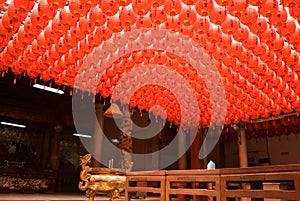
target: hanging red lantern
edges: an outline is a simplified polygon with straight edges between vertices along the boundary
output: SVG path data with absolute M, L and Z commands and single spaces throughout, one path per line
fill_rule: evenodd
M 98 37 L 95 36 L 95 33 L 92 33 L 88 35 L 88 42 L 95 47 L 98 47 L 102 42 L 102 38 Z
M 88 10 L 84 5 L 83 6 L 79 0 L 69 0 L 69 2 L 68 6 L 71 13 L 76 17 L 83 17 L 87 15 Z
M 34 39 L 34 36 L 31 35 L 25 32 L 25 29 L 23 25 L 22 27 L 20 27 L 18 31 L 18 35 L 16 36 L 18 36 L 18 40 L 25 44 L 31 44 Z
M 194 5 L 197 1 L 198 0 L 182 0 L 182 2 L 188 6 Z
M 76 26 L 77 27 L 72 27 L 70 30 L 71 37 L 75 39 L 77 40 L 75 41 L 79 41 L 84 39 L 85 37 L 84 33 L 82 32 L 81 32 L 80 28 Z
M 163 5 L 164 5 L 164 4 L 166 0 L 153 0 L 152 6 L 155 8 L 157 8 Z
M 179 14 L 182 8 L 182 4 L 180 0 L 166 0 L 164 4 L 164 9 L 166 13 L 170 16 L 175 16 Z
M 258 6 L 258 7 L 263 5 L 267 0 L 249 0 L 248 3 L 253 6 Z
M 288 42 L 294 44 L 292 45 L 296 45 L 300 43 L 300 29 L 298 28 L 297 27 L 293 34 L 289 35 L 287 35 Z
M 289 44 L 285 42 L 284 45 L 280 50 L 276 51 L 277 58 L 284 60 L 285 60 L 290 56 L 291 52 L 291 48 Z
M 66 25 L 70 27 L 74 26 L 76 23 L 78 19 L 78 17 L 72 14 L 69 8 L 69 6 L 65 6 L 64 9 L 61 10 L 59 15 L 61 23 L 64 25 Z
M 270 23 L 275 26 L 278 27 L 283 23 L 286 22 L 287 18 L 287 12 L 284 6 L 279 6 L 277 12 L 275 13 L 270 17 L 269 18 Z
M 51 26 L 52 26 L 52 30 L 55 34 L 59 35 L 63 35 L 67 33 L 65 32 L 67 32 L 69 27 L 67 26 L 69 25 L 65 25 L 62 23 L 61 22 L 59 18 L 59 15 L 56 15 L 52 21 Z
M 226 9 L 223 7 L 219 6 L 215 6 L 213 10 L 211 12 L 209 16 L 211 22 L 212 22 L 217 25 L 220 25 L 225 21 L 226 17 Z
M 221 33 L 220 32 L 219 27 L 212 24 L 211 24 L 209 28 L 207 34 L 206 32 L 206 37 L 208 41 L 212 43 L 216 43 L 219 39 Z
M 258 17 L 256 22 L 251 25 L 250 27 L 250 31 L 255 34 L 259 36 L 264 32 L 266 31 L 268 25 L 267 22 L 266 18 L 262 17 Z
M 270 28 L 266 28 L 268 29 L 263 33 L 262 33 L 260 38 L 261 40 L 261 42 L 265 43 L 269 43 L 275 40 L 276 36 L 276 32 L 275 28 L 271 27 Z
M 213 2 L 212 0 L 204 0 L 202 1 L 197 1 L 196 6 L 195 4 L 195 8 L 197 12 L 200 16 L 206 16 L 210 15 L 210 14 L 214 7 Z
M 100 27 L 96 27 L 95 36 L 95 37 L 99 38 L 97 37 L 102 38 L 100 39 L 104 41 L 110 39 L 112 36 L 113 32 L 109 29 L 104 26 Z
M 16 23 L 16 21 L 14 21 L 11 19 L 9 17 L 7 12 L 6 11 L 3 15 L 1 21 L 2 19 L 2 24 L 7 31 L 5 32 L 9 31 L 7 32 L 11 32 L 15 29 Z
M 159 9 L 155 8 L 156 9 L 151 9 L 150 12 L 150 19 L 153 23 L 157 25 L 161 24 L 165 22 L 167 18 L 167 16 L 164 10 L 163 9 Z
M 247 1 L 238 1 L 232 0 L 228 6 L 227 7 L 227 8 L 229 12 L 232 16 L 239 17 L 243 14 L 245 13 L 247 6 L 248 6 Z
M 261 15 L 262 15 L 266 17 L 270 17 L 275 14 L 277 13 L 278 9 L 278 1 L 276 0 L 266 0 L 266 2 L 262 4 L 262 5 L 259 11 Z
M 258 46 L 259 42 L 259 38 L 255 35 L 251 33 L 250 33 L 247 39 L 242 42 L 244 46 L 245 47 L 250 50 L 251 50 Z
M 9 5 L 8 3 L 7 10 L 7 14 L 12 21 L 15 22 L 22 21 L 22 20 L 25 10 L 22 9 L 22 5 L 21 8 L 15 6 L 14 3 L 10 3 Z M 25 3 L 26 5 L 26 2 Z
M 60 36 L 59 34 L 55 33 L 52 29 L 52 25 L 50 24 L 45 28 L 44 35 L 44 36 L 46 40 L 51 42 L 52 44 L 57 42 Z
M 53 19 L 56 14 L 57 10 L 52 7 L 51 8 L 47 2 L 47 0 L 41 0 L 38 5 L 37 11 L 38 9 L 38 13 L 43 19 L 44 17 L 45 21 Z
M 179 16 L 179 22 L 185 26 L 189 26 L 193 24 L 196 20 L 197 19 L 197 15 L 195 10 L 191 8 L 183 8 L 180 13 Z
M 217 45 L 221 48 L 226 49 L 230 47 L 232 43 L 232 39 L 231 35 L 226 34 L 222 33 L 220 33 L 220 37 L 218 41 L 217 40 Z
M 151 20 L 147 17 L 139 17 L 136 22 L 136 27 L 139 29 L 151 28 L 152 26 Z
M 299 55 L 296 51 L 292 50 L 291 50 L 290 54 L 287 58 L 286 56 L 285 63 L 288 67 L 296 68 L 294 67 L 297 65 L 299 61 Z
M 132 3 L 132 0 L 118 0 L 119 5 L 124 7 L 127 6 Z
M 269 63 L 273 61 L 275 57 L 275 55 L 273 51 L 267 50 L 266 53 L 260 56 L 261 60 L 266 63 Z
M 133 10 L 137 15 L 142 16 L 146 15 L 150 10 L 152 4 L 152 0 L 133 0 L 132 2 L 132 6 Z
M 240 26 L 240 28 L 239 28 L 233 33 L 233 37 L 236 41 L 241 42 L 242 42 L 248 38 L 249 34 L 249 32 L 250 32 L 248 27 L 246 26 Z
M 180 29 L 181 28 L 180 23 L 177 18 L 167 18 L 166 22 L 165 23 L 165 28 L 170 31 L 178 32 Z
M 206 39 L 206 35 L 204 34 L 195 34 L 192 39 L 195 43 L 196 41 L 196 44 L 200 45 L 202 47 L 206 44 L 207 40 Z
M 257 7 L 252 6 L 248 6 L 246 10 L 239 18 L 242 23 L 248 26 L 250 26 L 256 22 L 258 17 L 258 12 Z
M 39 29 L 39 31 L 43 29 L 47 26 L 48 22 L 48 21 L 44 19 L 46 18 L 43 18 L 39 15 L 37 10 L 33 10 L 30 16 L 30 18 L 32 26 L 34 26 L 38 31 Z
M 283 48 L 284 44 L 284 40 L 283 38 L 278 36 L 278 37 L 276 36 L 275 40 L 268 45 L 271 51 L 278 51 Z
M 55 9 L 61 8 L 65 6 L 67 0 L 47 0 L 47 2 L 49 5 L 51 7 Z
M 235 33 L 240 26 L 240 24 L 238 18 L 227 16 L 225 21 L 222 23 L 221 28 L 223 32 L 224 33 L 228 34 L 232 34 Z
M 88 17 L 90 22 L 97 26 L 101 26 L 105 24 L 106 20 L 106 17 L 100 8 L 98 4 L 97 6 L 94 7 L 90 10 L 89 15 Z
M 232 57 L 238 57 L 243 50 L 242 46 L 238 43 L 234 43 L 229 47 L 227 49 L 228 56 L 229 55 Z
M 259 45 L 252 49 L 252 53 L 253 52 L 255 56 L 261 56 L 265 54 L 267 50 L 267 45 L 263 44 L 259 44 Z
M 205 17 L 198 17 L 196 21 L 193 25 L 193 31 L 197 33 L 198 34 L 202 34 L 207 33 L 207 32 L 209 28 L 209 20 Z
M 285 21 L 287 22 L 282 23 L 282 25 L 280 27 L 280 33 L 281 35 L 286 37 L 293 34 L 295 32 L 296 28 L 296 26 L 295 19 L 294 19 L 290 17 Z
M 128 26 L 128 27 L 133 25 L 136 21 L 137 18 L 135 13 L 133 11 L 131 7 L 127 6 L 128 7 L 123 7 L 120 12 L 119 19 L 122 24 L 124 24 L 124 26 Z
M 62 38 L 63 38 L 63 42 L 65 46 L 69 49 L 74 47 L 77 46 L 77 40 L 75 36 L 74 38 L 73 34 L 72 36 L 70 32 L 66 33 Z
M 79 28 L 84 34 L 88 34 L 93 32 L 95 28 L 94 24 L 86 18 L 80 18 L 79 23 L 78 21 Z

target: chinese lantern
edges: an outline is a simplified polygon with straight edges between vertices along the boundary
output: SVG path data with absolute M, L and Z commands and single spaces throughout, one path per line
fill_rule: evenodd
M 234 39 L 239 42 L 242 42 L 248 38 L 249 34 L 249 32 L 250 32 L 248 27 L 243 25 L 244 26 L 240 26 L 240 28 L 239 28 L 232 34 Z
M 289 57 L 291 53 L 291 49 L 289 44 L 285 42 L 284 45 L 280 50 L 276 51 L 277 58 L 284 60 Z
M 251 32 L 260 36 L 262 33 L 266 31 L 268 23 L 267 25 L 267 23 L 266 18 L 262 17 L 258 17 L 256 22 L 254 23 L 250 26 L 250 30 Z
M 63 35 L 67 33 L 65 32 L 67 32 L 69 27 L 67 27 L 69 26 L 62 23 L 61 22 L 59 18 L 59 15 L 56 15 L 52 21 L 51 25 L 52 27 L 52 31 L 57 34 L 59 35 Z
M 250 33 L 247 39 L 242 42 L 245 47 L 250 50 L 254 49 L 259 43 L 259 38 L 255 35 L 251 33 Z
M 223 32 L 224 33 L 228 34 L 232 34 L 237 31 L 237 30 L 240 26 L 238 19 L 234 17 L 227 16 L 225 21 L 222 23 L 221 28 Z
M 146 16 L 144 17 L 139 17 L 136 22 L 136 26 L 138 29 L 151 28 L 152 26 L 151 20 L 147 17 Z
M 179 14 L 182 8 L 182 4 L 180 0 L 166 0 L 164 4 L 164 9 L 166 13 L 170 16 L 175 16 Z
M 65 6 L 66 2 L 66 0 L 47 0 L 47 2 L 49 5 L 51 7 L 55 9 L 61 8 Z
M 219 6 L 215 6 L 213 10 L 211 12 L 209 16 L 211 22 L 212 22 L 217 25 L 220 25 L 225 21 L 226 17 L 226 9 L 223 7 Z
M 33 10 L 30 16 L 31 24 L 33 26 L 38 30 L 40 31 L 41 30 L 45 28 L 48 22 L 46 19 L 39 15 L 37 10 Z
M 243 13 L 242 14 L 239 18 L 242 23 L 248 26 L 250 26 L 256 22 L 258 17 L 258 11 L 256 7 L 252 6 L 248 6 L 245 12 Z
M 81 31 L 79 27 L 75 26 L 77 27 L 72 27 L 70 30 L 71 37 L 75 39 L 77 40 L 75 41 L 79 41 L 84 39 L 85 38 L 85 34 Z
M 210 14 L 214 7 L 213 2 L 212 0 L 204 0 L 202 1 L 197 1 L 196 6 L 195 4 L 195 8 L 197 12 L 200 16 L 206 16 L 210 15 Z
M 267 1 L 263 3 L 259 11 L 261 15 L 266 16 L 264 17 L 269 17 L 277 13 L 278 9 L 278 1 L 276 0 L 264 0 Z
M 268 45 L 270 50 L 274 51 L 278 51 L 283 48 L 284 44 L 284 41 L 282 37 L 276 36 L 275 40 L 273 41 L 269 44 Z
M 211 24 L 209 28 L 207 34 L 206 32 L 206 37 L 208 41 L 212 43 L 216 43 L 219 39 L 221 33 L 220 32 L 219 27 L 215 26 L 216 25 Z
M 132 2 L 132 6 L 133 10 L 137 15 L 142 16 L 146 15 L 150 10 L 152 4 L 152 0 L 133 0 Z
M 34 6 L 35 2 L 34 0 L 13 0 L 11 4 L 16 8 L 22 12 L 27 12 L 31 10 L 32 10 L 33 6 Z M 6 2 L 5 0 L 4 2 Z
M 221 48 L 222 48 L 226 49 L 230 47 L 232 43 L 232 39 L 231 35 L 226 34 L 222 33 L 220 33 L 220 36 L 218 42 L 217 40 L 217 45 Z
M 286 37 L 286 36 L 291 35 L 295 32 L 296 28 L 295 20 L 294 19 L 290 17 L 290 18 L 287 19 L 286 22 L 282 23 L 282 25 L 280 27 L 280 34 Z
M 282 23 L 286 22 L 287 18 L 287 10 L 286 12 L 285 7 L 281 6 L 280 6 L 277 11 L 276 14 L 274 14 L 270 17 L 269 18 L 270 23 L 275 26 L 277 27 L 281 25 Z
M 122 24 L 124 24 L 124 26 L 129 26 L 133 25 L 136 21 L 137 18 L 135 13 L 133 12 L 131 7 L 127 6 L 128 7 L 123 7 L 121 10 L 120 14 L 119 19 Z
M 179 16 L 179 22 L 185 26 L 189 26 L 193 24 L 196 20 L 197 16 L 196 11 L 191 8 L 183 8 L 180 13 Z
M 228 6 L 227 7 L 228 11 L 232 16 L 239 17 L 243 14 L 245 13 L 247 6 L 248 6 L 247 1 L 240 1 L 232 0 Z
M 180 27 L 180 23 L 177 18 L 167 18 L 167 19 L 165 23 L 165 28 L 170 31 L 178 32 L 179 31 L 181 26 Z
M 260 38 L 261 42 L 265 43 L 269 43 L 275 40 L 276 36 L 276 31 L 275 29 L 271 27 L 272 28 L 267 28 L 265 32 L 262 33 Z
M 182 0 L 182 2 L 188 6 L 194 5 L 197 1 L 198 0 Z
M 16 26 L 16 22 L 9 18 L 8 14 L 6 11 L 3 15 L 1 21 L 2 19 L 2 24 L 8 32 L 12 32 Z
M 88 34 L 93 32 L 95 28 L 94 24 L 91 22 L 86 18 L 80 18 L 79 22 L 79 26 L 80 30 L 85 34 Z
M 71 27 L 75 25 L 78 19 L 78 17 L 72 14 L 69 8 L 69 6 L 65 6 L 60 12 L 60 20 L 63 25 L 67 25 L 67 26 Z
M 76 17 L 83 17 L 87 15 L 88 10 L 84 5 L 83 6 L 79 0 L 69 0 L 69 2 L 68 6 L 71 13 Z M 104 2 L 103 0 L 102 2 Z
M 21 41 L 22 41 L 22 43 L 28 44 L 32 43 L 33 39 L 34 41 L 34 36 L 31 35 L 25 32 L 25 30 L 24 26 L 23 26 L 19 28 L 18 35 L 18 40 Z
M 227 49 L 228 56 L 229 55 L 232 57 L 238 57 L 243 50 L 240 44 L 236 43 L 234 43 L 229 47 Z
M 205 17 L 198 17 L 196 21 L 193 25 L 193 31 L 199 34 L 202 34 L 207 33 L 207 32 L 209 28 L 209 20 Z
M 150 19 L 153 23 L 157 25 L 160 24 L 164 23 L 166 21 L 167 17 L 167 16 L 164 10 L 163 9 L 159 9 L 155 8 L 156 9 L 151 9 L 150 14 Z
M 47 21 L 48 20 L 52 20 L 55 15 L 57 11 L 58 10 L 54 8 L 49 6 L 49 3 L 48 5 L 47 0 L 41 0 L 38 5 L 37 11 L 38 9 L 38 14 Z

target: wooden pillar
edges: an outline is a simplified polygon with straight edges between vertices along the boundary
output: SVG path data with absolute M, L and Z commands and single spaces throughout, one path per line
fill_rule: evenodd
M 240 167 L 243 168 L 248 167 L 248 162 L 247 145 L 246 139 L 245 124 L 243 123 L 239 123 L 238 138 L 238 143 L 239 155 L 239 159 Z
M 248 162 L 247 145 L 246 139 L 245 124 L 243 123 L 239 123 L 238 128 L 238 143 L 239 155 L 239 159 L 240 167 L 243 168 L 244 168 L 248 167 Z M 243 183 L 242 186 L 243 189 L 249 189 L 251 188 L 250 184 L 246 183 Z M 242 201 L 251 201 L 251 198 L 246 197 L 242 197 L 241 200 Z
M 179 170 L 183 170 L 187 169 L 187 160 L 185 151 L 186 149 L 186 135 L 184 131 L 180 130 L 178 134 L 179 135 L 178 140 L 178 159 L 179 157 L 178 164 L 178 168 Z M 186 185 L 185 183 L 178 183 L 177 186 L 178 187 L 184 188 Z M 178 194 L 177 197 L 180 198 L 185 198 L 185 195 Z M 180 153 L 184 153 L 183 155 L 180 155 Z
M 203 142 L 202 133 L 202 129 L 198 129 L 198 132 L 196 134 L 195 138 L 194 138 L 192 143 L 191 144 L 191 149 L 190 147 L 191 153 L 191 169 L 202 169 L 204 168 L 203 164 L 203 160 L 200 160 L 199 158 L 199 154 L 201 147 L 201 146 Z M 190 137 L 193 138 L 193 136 Z
M 56 171 L 58 170 L 59 162 L 59 157 L 60 149 L 59 151 L 60 139 L 60 135 L 62 131 L 62 127 L 61 124 L 57 123 L 54 128 L 54 131 L 53 144 L 51 152 L 50 160 L 51 168 L 52 170 Z
M 95 167 L 100 167 L 101 165 L 100 161 L 102 152 L 102 147 L 103 135 L 102 133 L 104 129 L 104 117 L 103 104 L 99 104 L 101 103 L 95 105 L 95 108 L 97 120 L 96 124 L 99 124 L 99 127 L 96 126 L 95 128 L 95 132 L 93 138 L 93 155 L 92 166 Z

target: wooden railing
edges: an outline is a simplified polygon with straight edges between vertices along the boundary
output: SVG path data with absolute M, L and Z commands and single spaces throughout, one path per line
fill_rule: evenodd
M 257 167 L 210 170 L 180 170 L 158 171 L 159 175 L 156 175 L 154 171 L 152 174 L 146 174 L 142 172 L 138 173 L 131 173 L 127 176 L 125 198 L 126 196 L 126 201 L 130 200 L 130 192 L 154 192 L 160 194 L 160 200 L 164 200 L 169 201 L 180 194 L 192 200 L 229 201 L 252 201 L 256 200 L 273 201 L 300 201 L 300 165 L 283 165 L 281 166 L 271 166 Z M 130 184 L 135 181 L 145 181 L 143 182 L 159 181 L 160 185 L 156 188 L 152 187 L 131 187 Z

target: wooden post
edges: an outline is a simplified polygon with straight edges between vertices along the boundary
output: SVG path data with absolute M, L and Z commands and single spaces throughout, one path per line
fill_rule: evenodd
M 195 137 L 193 142 L 191 144 L 191 169 L 202 169 L 204 168 L 203 164 L 203 160 L 200 160 L 199 158 L 199 154 L 201 147 L 202 141 L 203 143 L 202 133 L 202 129 L 198 129 L 198 131 Z
M 179 137 L 178 138 L 178 158 L 179 156 L 178 165 L 178 169 L 183 170 L 185 170 L 187 167 L 187 162 L 186 153 L 185 153 L 182 155 L 179 154 L 182 153 L 185 151 L 186 147 L 186 134 L 182 130 L 178 132 Z M 183 188 L 187 185 L 184 183 L 178 183 L 176 187 Z M 180 198 L 185 198 L 185 195 L 178 194 L 177 197 Z
M 102 152 L 102 147 L 103 135 L 102 133 L 104 129 L 104 119 L 103 104 L 96 104 L 95 107 L 96 114 L 97 120 L 96 124 L 99 124 L 100 128 L 96 126 L 95 132 L 93 138 L 93 155 L 92 166 L 95 167 L 100 167 L 101 165 L 100 161 Z
M 248 162 L 247 145 L 246 139 L 245 124 L 243 123 L 239 123 L 238 130 L 238 141 L 239 157 L 240 168 L 244 168 L 248 167 Z M 250 184 L 244 183 L 242 185 L 243 190 L 244 189 L 249 189 L 251 188 Z M 241 200 L 242 201 L 251 201 L 251 198 L 242 197 Z
M 51 166 L 51 169 L 55 171 L 58 170 L 59 162 L 59 156 L 60 150 L 59 152 L 60 138 L 60 134 L 62 131 L 62 127 L 60 123 L 57 123 L 57 125 L 55 125 L 54 130 L 53 144 L 51 152 L 50 162 Z
M 245 125 L 244 123 L 240 123 L 239 125 L 238 136 L 238 140 L 239 158 L 240 166 L 241 168 L 248 167 L 248 162 L 247 145 L 246 140 Z

